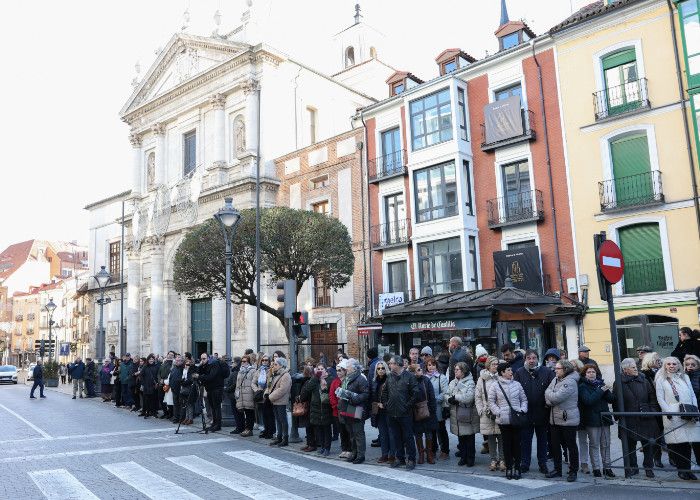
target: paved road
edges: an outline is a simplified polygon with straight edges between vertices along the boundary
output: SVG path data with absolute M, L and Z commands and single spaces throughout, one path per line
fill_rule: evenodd
M 144 419 L 96 400 L 71 400 L 69 395 L 47 390 L 48 399 L 29 400 L 27 386 L 0 386 L 0 421 L 3 431 L 0 443 L 0 498 L 47 499 L 130 499 L 263 498 L 267 499 L 332 498 L 390 499 L 423 498 L 581 498 L 592 495 L 616 496 L 615 491 L 628 493 L 630 487 L 608 484 L 594 485 L 588 477 L 574 484 L 545 480 L 538 473 L 520 481 L 508 481 L 501 475 L 490 475 L 481 467 L 467 470 L 450 465 L 420 466 L 413 472 L 368 464 L 355 466 L 342 461 L 304 455 L 293 449 L 271 448 L 257 438 L 235 438 L 226 433 L 204 434 L 174 434 L 174 426 L 162 420 Z M 698 498 L 698 490 L 672 490 L 674 498 Z

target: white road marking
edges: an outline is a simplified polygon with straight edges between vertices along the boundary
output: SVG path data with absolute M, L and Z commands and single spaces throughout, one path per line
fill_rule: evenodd
M 109 448 L 101 448 L 44 454 L 38 454 L 15 457 L 9 457 L 0 459 L 0 463 L 26 462 L 29 461 L 77 456 L 83 456 L 99 454 L 106 454 L 115 452 L 176 447 L 185 446 L 190 446 L 223 442 L 231 442 L 231 438 L 218 438 L 216 439 L 206 439 L 156 444 L 138 445 Z
M 0 408 L 2 408 L 8 412 L 40 434 L 46 439 L 54 439 L 50 435 L 18 414 L 12 410 L 1 404 L 0 403 Z
M 140 494 L 144 495 L 153 500 L 171 500 L 175 498 L 186 500 L 202 500 L 201 498 L 189 492 L 175 483 L 167 480 L 134 462 L 121 462 L 123 463 L 103 464 L 102 467 L 130 486 L 139 491 Z
M 418 473 L 366 464 L 356 465 L 350 464 L 346 462 L 324 459 L 307 455 L 306 458 L 312 460 L 321 461 L 336 466 L 383 478 L 397 481 L 421 487 L 431 489 L 446 494 L 477 500 L 498 497 L 504 495 L 499 492 L 444 480 L 419 474 Z
M 503 476 L 494 476 L 488 475 L 470 474 L 471 477 L 517 486 L 529 489 L 537 489 L 556 485 L 558 483 L 543 480 L 522 478 L 516 481 L 510 480 Z
M 172 428 L 164 428 L 160 429 L 150 429 L 142 430 L 122 431 L 102 433 L 71 435 L 53 437 L 49 439 L 45 438 L 31 438 L 11 440 L 0 441 L 0 445 L 8 443 L 16 443 L 51 440 L 65 440 L 78 439 L 103 437 L 136 435 L 148 433 L 154 433 L 173 432 Z
M 317 471 L 275 459 L 253 451 L 243 451 L 225 452 L 225 454 L 234 458 L 260 467 L 267 470 L 304 482 L 356 498 L 365 500 L 388 499 L 405 500 L 411 498 L 385 490 Z
M 175 457 L 166 457 L 167 460 L 177 465 L 237 492 L 250 498 L 257 500 L 278 500 L 283 498 L 289 500 L 303 500 L 303 497 L 298 496 L 270 485 L 221 466 L 193 455 L 187 456 Z
M 76 478 L 65 469 L 57 469 L 53 470 L 33 471 L 28 473 L 31 478 L 42 493 L 48 500 L 62 500 L 69 499 L 92 500 L 98 500 L 98 497 L 92 493 Z

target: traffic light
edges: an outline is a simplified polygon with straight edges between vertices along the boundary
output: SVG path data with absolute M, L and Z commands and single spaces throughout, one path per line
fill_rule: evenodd
M 293 331 L 298 340 L 303 340 L 308 339 L 310 332 L 310 327 L 308 319 L 308 312 L 304 312 L 295 311 L 293 314 Z
M 278 312 L 282 314 L 285 319 L 291 319 L 296 307 L 296 280 L 284 280 L 278 282 L 276 287 L 278 291 L 277 299 L 278 303 Z

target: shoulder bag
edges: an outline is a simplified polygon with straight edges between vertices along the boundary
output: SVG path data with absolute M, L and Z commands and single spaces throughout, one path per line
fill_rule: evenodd
M 690 404 L 680 403 L 680 398 L 674 383 L 670 377 L 666 377 L 672 389 L 674 397 L 679 405 L 678 413 L 698 414 L 699 410 L 697 406 Z M 692 421 L 698 420 L 698 415 L 688 415 L 686 416 L 681 416 L 680 419 Z M 692 387 L 689 388 L 692 394 Z
M 382 385 L 380 389 L 379 396 L 379 401 L 373 401 L 371 407 L 371 414 L 372 416 L 376 416 L 380 410 L 379 406 L 383 394 L 384 388 L 387 382 L 385 381 Z
M 510 409 L 509 420 L 509 425 L 519 428 L 525 427 L 530 424 L 526 413 L 519 411 L 514 409 L 509 400 L 501 384 L 497 380 L 497 383 L 507 402 Z
M 297 400 L 293 403 L 292 408 L 292 416 L 297 417 L 303 417 L 309 414 L 309 402 L 301 402 L 297 396 Z
M 494 421 L 496 420 L 496 416 L 491 412 L 488 401 L 488 397 L 487 388 L 485 382 L 486 381 L 482 378 L 481 380 L 483 385 L 483 393 L 484 397 L 482 398 L 484 403 L 484 413 L 490 420 Z
M 424 384 L 424 389 L 426 392 L 426 400 L 415 403 L 413 411 L 414 421 L 422 421 L 428 419 L 430 415 L 427 398 L 427 391 Z M 425 380 L 423 382 L 425 385 Z

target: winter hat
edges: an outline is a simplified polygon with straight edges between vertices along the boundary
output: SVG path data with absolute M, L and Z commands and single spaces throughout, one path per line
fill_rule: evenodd
M 433 353 L 431 347 L 427 346 L 423 347 L 420 353 L 422 355 L 427 354 L 431 356 L 432 356 Z
M 488 356 L 488 353 L 486 349 L 480 344 L 479 344 L 476 346 L 475 353 L 477 357 Z

